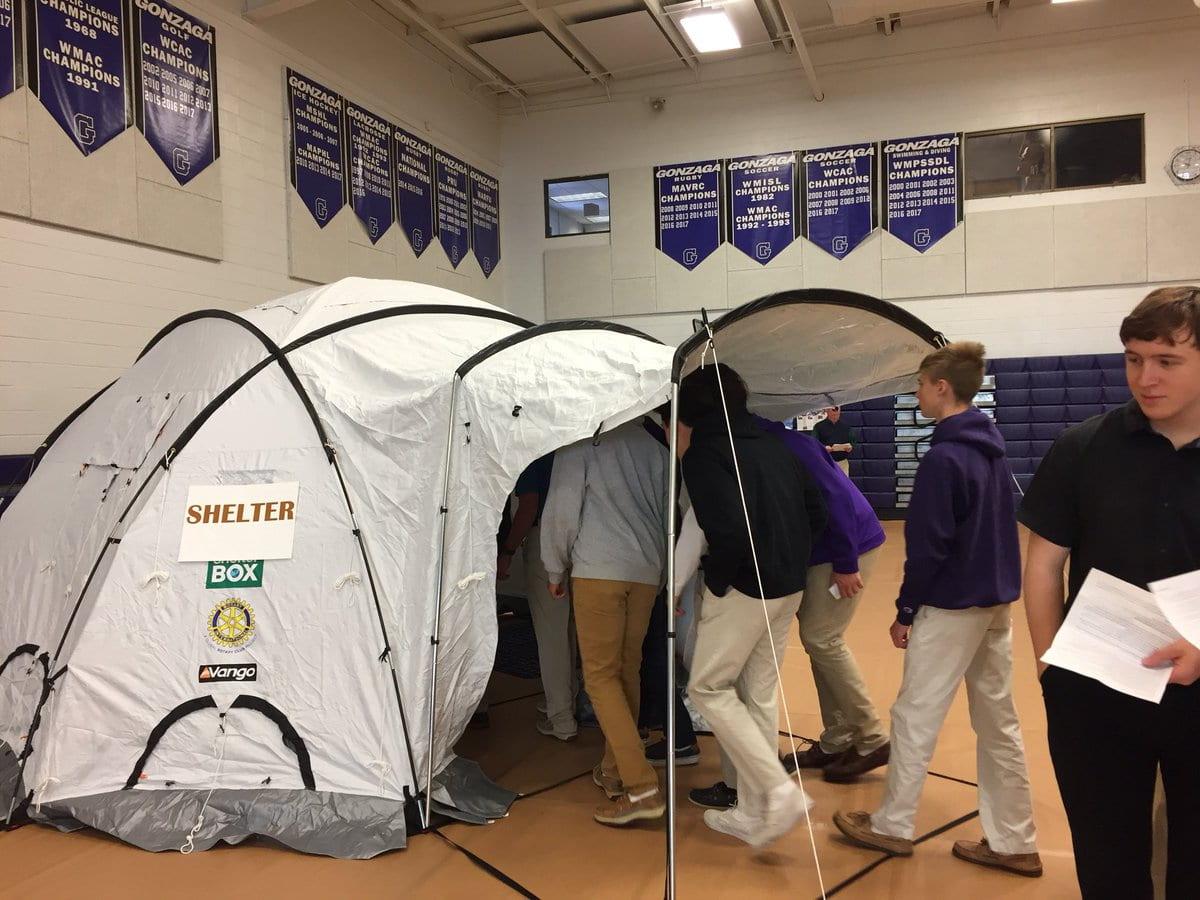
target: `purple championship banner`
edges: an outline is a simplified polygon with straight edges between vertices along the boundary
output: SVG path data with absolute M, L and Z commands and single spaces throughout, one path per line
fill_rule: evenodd
M 0 0 L 0 97 L 4 97 L 16 90 L 20 83 L 19 73 L 22 47 L 19 38 L 21 34 L 21 0 Z
M 920 137 L 890 140 L 884 143 L 883 154 L 886 178 L 885 227 L 893 235 L 914 249 L 923 253 L 952 231 L 962 219 L 962 200 L 961 133 L 947 133 Z
M 862 143 L 807 151 L 802 156 L 803 176 L 804 233 L 807 239 L 840 261 L 852 252 L 878 227 L 875 199 L 878 170 L 876 144 Z
M 345 204 L 344 128 L 343 123 L 344 99 L 338 94 L 292 70 L 287 68 L 287 90 L 290 125 L 291 182 L 315 221 L 322 228 L 335 217 Z
M 453 268 L 457 268 L 469 249 L 470 229 L 468 166 L 461 160 L 439 149 L 434 150 L 437 220 L 437 229 L 440 242 Z
M 726 193 L 728 208 L 726 232 L 729 242 L 753 260 L 765 266 L 796 239 L 796 155 L 793 151 L 759 156 L 733 158 L 726 162 Z
M 689 271 L 693 270 L 719 247 L 722 239 L 721 175 L 722 165 L 718 159 L 697 162 L 663 165 L 655 168 L 655 196 L 656 248 Z
M 216 57 L 215 34 L 211 26 L 162 0 L 133 0 L 131 26 L 134 49 L 135 122 L 152 148 L 180 184 L 186 184 L 215 161 L 219 154 L 216 90 Z
M 489 278 L 500 260 L 499 205 L 499 183 L 495 178 L 472 167 L 470 171 L 470 209 L 472 250 L 485 276 Z
M 392 139 L 392 126 L 388 121 L 347 100 L 346 106 L 349 182 L 351 205 L 373 244 L 377 243 L 392 225 L 394 215 L 392 174 L 393 170 Z
M 435 234 L 434 178 L 433 171 L 433 148 L 430 143 L 397 126 L 394 131 L 395 188 L 396 217 L 415 255 L 419 258 L 430 244 Z
M 130 125 L 125 52 L 126 27 L 122 0 L 35 0 L 30 45 L 36 57 L 36 65 L 30 65 L 30 86 L 45 108 L 85 156 L 91 154 L 122 133 Z

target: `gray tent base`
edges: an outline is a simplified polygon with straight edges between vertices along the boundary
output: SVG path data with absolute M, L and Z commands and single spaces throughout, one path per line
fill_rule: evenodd
M 23 781 L 17 756 L 13 749 L 6 741 L 0 740 L 0 805 L 0 824 L 4 823 L 9 814 L 8 804 L 15 799 L 18 803 L 25 795 Z
M 433 810 L 448 817 L 474 824 L 485 824 L 505 816 L 519 795 L 495 784 L 474 761 L 457 757 L 433 780 Z

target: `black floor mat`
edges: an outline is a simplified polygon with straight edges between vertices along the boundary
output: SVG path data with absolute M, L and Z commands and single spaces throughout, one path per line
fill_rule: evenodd
M 531 620 L 513 615 L 500 616 L 498 624 L 498 642 L 495 669 L 511 676 L 527 679 L 537 679 L 540 675 L 536 638 Z

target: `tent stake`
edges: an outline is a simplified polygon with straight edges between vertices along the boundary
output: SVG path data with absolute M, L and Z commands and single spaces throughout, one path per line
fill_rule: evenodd
M 667 594 L 666 601 L 668 606 L 667 653 L 668 691 L 666 701 L 667 729 L 667 760 L 666 779 L 667 801 L 667 873 L 665 891 L 666 900 L 674 900 L 676 893 L 676 785 L 675 708 L 676 686 L 675 653 L 676 632 L 675 605 L 675 544 L 676 530 L 675 511 L 677 503 L 676 481 L 678 468 L 677 441 L 679 386 L 674 379 L 671 386 L 671 409 L 669 435 L 667 534 Z

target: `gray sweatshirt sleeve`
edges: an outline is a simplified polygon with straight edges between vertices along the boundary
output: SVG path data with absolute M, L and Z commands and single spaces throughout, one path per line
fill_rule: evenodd
M 570 567 L 572 549 L 579 532 L 585 488 L 585 448 L 577 444 L 560 450 L 556 454 L 546 505 L 542 513 L 540 526 L 542 557 L 550 583 L 562 584 L 564 576 Z

